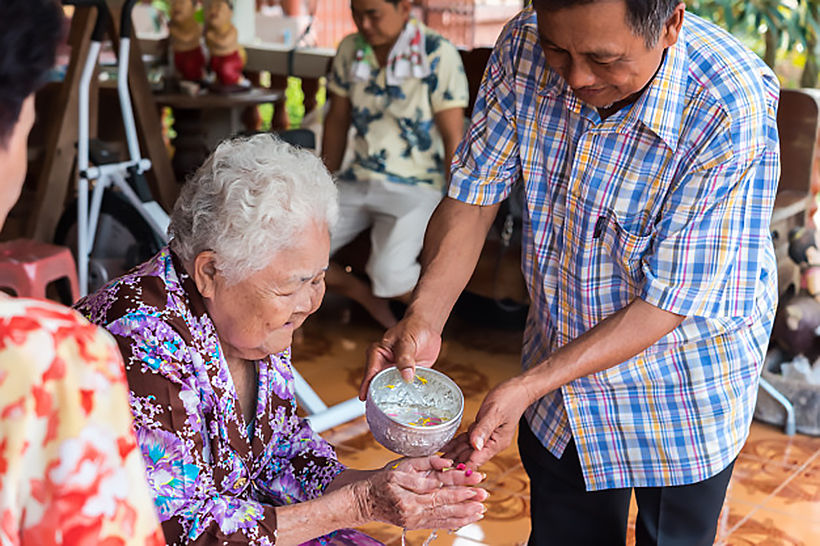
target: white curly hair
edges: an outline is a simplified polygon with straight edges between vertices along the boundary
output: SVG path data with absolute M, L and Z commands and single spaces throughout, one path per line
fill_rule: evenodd
M 249 137 L 238 137 L 221 142 L 204 163 L 184 185 L 174 206 L 169 227 L 170 246 L 185 263 L 190 263 L 202 251 L 211 250 L 217 255 L 217 269 L 233 284 L 267 266 L 275 254 L 294 245 L 296 236 L 314 221 L 323 221 L 331 228 L 338 218 L 338 197 L 334 181 L 320 159 L 311 152 L 288 144 L 271 134 L 259 134 Z

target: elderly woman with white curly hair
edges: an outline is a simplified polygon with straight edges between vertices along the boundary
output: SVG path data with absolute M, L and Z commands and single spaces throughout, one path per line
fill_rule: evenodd
M 486 492 L 477 487 L 481 474 L 445 470 L 453 463 L 440 457 L 402 459 L 373 471 L 347 469 L 338 461 L 332 448 L 296 415 L 290 347 L 293 333 L 322 302 L 329 252 L 329 229 L 338 215 L 335 184 L 317 157 L 265 134 L 222 142 L 183 188 L 170 220 L 171 243 L 153 258 L 79 302 L 76 307 L 92 321 L 104 327 L 116 338 L 125 360 L 137 437 L 168 544 L 380 544 L 352 528 L 374 520 L 415 528 L 456 528 L 480 519 Z

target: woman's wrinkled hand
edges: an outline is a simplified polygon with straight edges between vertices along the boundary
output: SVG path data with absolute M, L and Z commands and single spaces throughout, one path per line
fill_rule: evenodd
M 416 458 L 404 458 L 390 463 L 366 480 L 363 487 L 358 488 L 357 500 L 367 519 L 390 523 L 408 529 L 457 529 L 481 519 L 485 511 L 482 503 L 487 497 L 487 491 L 476 486 L 485 478 L 484 474 L 465 468 L 452 468 L 453 461 L 436 456 Z

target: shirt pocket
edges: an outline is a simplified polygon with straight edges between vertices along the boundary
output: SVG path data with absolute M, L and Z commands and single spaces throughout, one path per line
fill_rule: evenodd
M 630 298 L 624 305 L 639 293 L 645 278 L 642 267 L 642 261 L 652 242 L 652 235 L 635 234 L 628 226 L 638 229 L 644 224 L 642 214 L 633 218 L 622 216 L 612 209 L 608 209 L 599 216 L 595 224 L 592 239 L 592 250 L 589 261 L 590 268 L 599 286 L 611 286 L 615 292 L 621 291 Z M 618 283 L 612 284 L 613 277 L 621 280 L 624 284 Z

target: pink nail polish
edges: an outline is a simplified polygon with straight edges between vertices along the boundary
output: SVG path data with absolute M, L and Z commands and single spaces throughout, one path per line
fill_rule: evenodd
M 466 467 L 467 466 L 463 463 L 459 463 L 456 468 L 458 470 L 464 470 Z
M 465 476 L 470 477 L 468 476 L 472 475 L 473 471 L 472 469 L 467 469 L 465 472 Z

